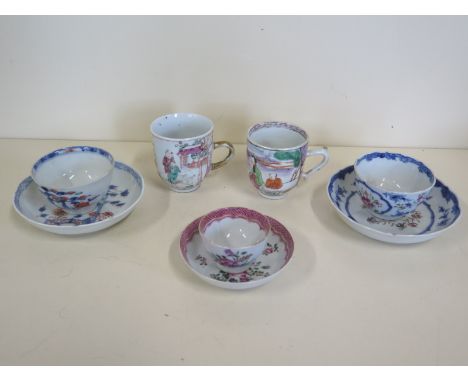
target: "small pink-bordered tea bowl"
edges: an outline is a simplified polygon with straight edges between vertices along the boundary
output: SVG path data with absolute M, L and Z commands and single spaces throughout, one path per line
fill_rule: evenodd
M 232 273 L 241 272 L 264 251 L 266 244 L 266 239 L 270 231 L 270 222 L 266 216 L 256 211 L 241 207 L 228 207 L 212 211 L 200 219 L 199 226 L 199 232 L 206 250 L 213 258 L 216 264 L 221 270 Z

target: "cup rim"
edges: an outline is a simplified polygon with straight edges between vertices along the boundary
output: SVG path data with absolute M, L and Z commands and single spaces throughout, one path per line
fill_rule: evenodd
M 218 209 L 212 211 L 200 218 L 198 225 L 198 231 L 203 241 L 209 243 L 214 246 L 225 249 L 230 249 L 235 248 L 240 250 L 250 248 L 256 246 L 266 240 L 271 230 L 271 225 L 269 220 L 266 216 L 257 211 L 243 207 L 226 207 Z M 251 217 L 253 222 L 259 225 L 260 228 L 264 233 L 263 237 L 253 243 L 246 246 L 233 247 L 221 245 L 206 237 L 205 233 L 206 229 L 212 222 L 221 220 L 228 217 L 237 218 L 245 218 L 246 214 Z
M 211 119 L 204 115 L 191 112 L 177 112 L 163 115 L 158 117 L 150 123 L 150 131 L 153 137 L 163 140 L 174 142 L 180 142 L 198 139 L 203 138 L 209 135 L 213 132 L 214 128 L 214 124 Z M 193 116 L 197 118 L 206 120 L 210 125 L 210 126 L 207 132 L 192 137 L 184 138 L 173 138 L 167 137 L 158 133 L 154 131 L 154 127 L 159 121 L 163 119 L 167 119 L 170 117 L 176 117 L 179 116 Z
M 277 121 L 264 121 L 266 122 L 257 123 L 250 127 L 247 133 L 247 139 L 248 143 L 260 148 L 273 151 L 287 151 L 296 150 L 308 145 L 309 139 L 307 132 L 303 129 L 296 125 L 285 122 Z M 304 138 L 304 142 L 298 145 L 290 147 L 284 148 L 276 148 L 265 146 L 253 141 L 251 138 L 251 134 L 257 130 L 268 127 L 287 128 L 296 132 L 300 134 Z
M 93 146 L 81 145 L 76 146 L 70 146 L 57 149 L 44 155 L 37 160 L 34 164 L 31 170 L 31 177 L 36 184 L 42 187 L 45 187 L 49 189 L 53 188 L 60 190 L 69 190 L 78 189 L 92 185 L 97 183 L 109 175 L 113 170 L 115 165 L 115 161 L 111 153 L 101 148 Z M 38 182 L 36 174 L 41 165 L 49 160 L 54 158 L 60 156 L 66 155 L 72 153 L 76 153 L 78 152 L 90 152 L 98 154 L 108 159 L 111 165 L 110 169 L 103 175 L 92 182 L 83 185 L 77 186 L 51 187 L 47 184 L 42 182 Z
M 371 160 L 378 158 L 383 159 L 388 159 L 389 157 L 393 157 L 403 159 L 405 163 L 409 162 L 415 164 L 420 167 L 425 174 L 432 180 L 431 184 L 426 188 L 415 191 L 395 191 L 387 189 L 387 188 L 372 184 L 371 187 L 383 192 L 404 195 L 416 195 L 430 191 L 435 185 L 437 180 L 434 174 L 430 168 L 422 162 L 418 160 L 413 157 L 405 155 L 398 153 L 394 153 L 385 151 L 376 151 L 367 153 L 357 158 L 353 166 L 356 177 L 367 184 L 366 178 L 361 175 L 359 171 L 359 164 L 362 160 L 366 159 Z

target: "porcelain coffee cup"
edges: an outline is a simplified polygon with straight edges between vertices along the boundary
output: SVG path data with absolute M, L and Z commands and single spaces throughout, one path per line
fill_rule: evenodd
M 270 230 L 270 223 L 268 218 L 259 212 L 249 209 L 241 207 L 230 207 L 219 209 L 211 212 L 201 218 L 199 224 L 199 232 L 206 250 L 212 256 L 215 263 L 219 268 L 227 272 L 234 273 L 242 271 L 259 256 L 262 254 L 266 246 L 266 240 Z
M 208 118 L 199 114 L 189 113 L 177 113 L 162 116 L 153 121 L 150 127 L 153 139 L 154 157 L 157 169 L 161 178 L 171 190 L 178 192 L 191 192 L 199 188 L 203 180 L 210 171 L 222 167 L 234 156 L 234 148 L 232 144 L 225 141 L 213 142 L 214 123 Z M 212 163 L 213 150 L 221 147 L 228 148 L 228 154 L 224 159 L 216 163 Z
M 307 178 L 327 164 L 329 157 L 328 151 L 325 147 L 313 150 L 309 148 L 309 141 L 307 133 L 299 127 L 283 122 L 265 122 L 253 126 L 249 129 L 247 139 L 247 151 L 249 171 L 249 176 L 253 185 L 263 197 L 274 199 L 279 199 L 284 197 L 286 193 L 296 186 L 300 178 Z M 304 163 L 306 158 L 313 156 L 322 156 L 321 162 L 308 170 L 304 171 Z
M 56 150 L 40 158 L 33 166 L 31 174 L 33 181 L 37 184 L 40 191 L 51 203 L 60 208 L 83 211 L 91 209 L 106 197 L 111 182 L 114 166 L 114 159 L 110 153 L 100 148 L 88 146 L 73 146 Z
M 436 182 L 436 178 L 430 169 L 423 163 L 414 158 L 397 153 L 381 152 L 373 152 L 364 155 L 357 159 L 354 165 L 357 190 L 362 202 L 362 206 L 370 211 L 374 216 L 384 219 L 391 220 L 400 218 L 414 211 L 418 205 L 426 200 Z

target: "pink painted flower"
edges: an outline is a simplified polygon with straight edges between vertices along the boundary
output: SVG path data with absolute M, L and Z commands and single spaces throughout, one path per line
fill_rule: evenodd
M 229 267 L 233 267 L 237 265 L 237 264 L 236 260 L 225 257 L 220 257 L 219 260 L 218 259 L 220 265 Z
M 363 194 L 361 197 L 361 200 L 363 204 L 364 208 L 372 208 L 373 206 L 373 204 L 369 197 L 368 198 L 367 194 Z
M 269 247 L 264 250 L 264 254 L 267 255 L 273 253 L 273 248 L 271 247 Z

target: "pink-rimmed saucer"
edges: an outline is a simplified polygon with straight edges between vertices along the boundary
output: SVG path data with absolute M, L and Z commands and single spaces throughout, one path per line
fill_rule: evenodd
M 180 240 L 180 251 L 184 262 L 189 268 L 193 272 L 203 280 L 212 285 L 227 289 L 247 289 L 257 287 L 269 282 L 277 276 L 285 267 L 289 262 L 292 257 L 294 248 L 294 242 L 290 233 L 281 223 L 271 217 L 267 217 L 271 225 L 271 229 L 267 239 L 267 244 L 263 253 L 245 270 L 239 273 L 229 273 L 219 269 L 212 258 L 207 252 L 203 244 L 198 228 L 201 216 L 188 225 L 182 232 Z

